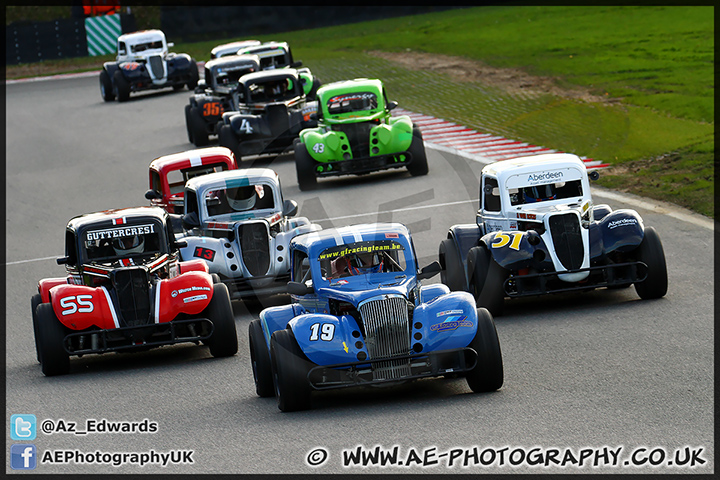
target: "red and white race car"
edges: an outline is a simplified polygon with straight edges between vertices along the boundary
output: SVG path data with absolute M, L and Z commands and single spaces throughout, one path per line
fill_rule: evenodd
M 138 350 L 184 342 L 203 342 L 215 357 L 231 356 L 237 352 L 238 344 L 235 322 L 227 287 L 210 274 L 203 260 L 179 262 L 178 248 L 184 244 L 175 240 L 168 213 L 158 207 L 139 207 L 81 215 L 70 220 L 65 231 L 65 255 L 56 261 L 66 266 L 66 277 L 41 279 L 38 283 L 38 293 L 32 297 L 31 304 L 37 356 L 45 376 L 69 373 L 69 356 Z
M 233 151 L 225 147 L 208 147 L 162 156 L 152 161 L 149 167 L 149 189 L 145 194 L 146 199 L 151 200 L 151 205 L 164 208 L 168 213 L 182 214 L 184 201 L 184 187 L 187 180 L 197 176 L 221 171 L 238 169 Z

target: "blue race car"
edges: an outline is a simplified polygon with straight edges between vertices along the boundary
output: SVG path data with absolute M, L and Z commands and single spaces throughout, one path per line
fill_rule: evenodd
M 406 226 L 397 223 L 359 225 L 313 232 L 297 236 L 290 243 L 291 278 L 287 290 L 292 296 L 292 304 L 267 308 L 249 326 L 251 358 L 257 394 L 262 397 L 277 395 L 279 409 L 286 412 L 311 408 L 311 391 L 347 387 L 396 383 L 428 377 L 464 374 L 472 392 L 487 392 L 499 389 L 503 382 L 502 356 L 493 318 L 485 308 L 476 308 L 473 296 L 466 292 L 452 292 L 443 284 L 421 285 L 421 280 L 430 278 L 441 271 L 437 261 L 419 270 L 410 234 Z

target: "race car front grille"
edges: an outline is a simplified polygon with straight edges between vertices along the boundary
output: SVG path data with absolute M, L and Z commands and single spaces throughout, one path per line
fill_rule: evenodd
M 143 268 L 125 268 L 113 271 L 111 277 L 113 287 L 117 296 L 120 315 L 125 326 L 136 326 L 148 324 L 150 321 L 150 311 L 151 313 L 148 271 Z
M 582 267 L 584 256 L 584 247 L 580 229 L 580 224 L 578 216 L 574 213 L 563 214 L 551 216 L 548 220 L 549 227 L 558 259 L 567 270 L 574 270 Z
M 340 125 L 334 128 L 341 131 L 347 136 L 350 146 L 353 158 L 357 158 L 368 157 L 370 154 L 370 129 L 377 124 L 364 121 L 360 123 Z
M 238 236 L 242 253 L 242 260 L 249 273 L 253 276 L 262 276 L 267 274 L 270 265 L 269 234 L 267 224 L 263 222 L 252 222 L 243 224 L 238 227 Z
M 148 61 L 153 78 L 159 79 L 164 77 L 164 67 L 162 57 L 159 55 L 154 55 L 149 57 L 148 56 Z
M 410 331 L 407 300 L 400 296 L 383 296 L 382 298 L 361 303 L 358 309 L 361 315 L 365 336 L 365 341 L 370 359 L 387 358 L 395 356 L 407 355 L 411 352 L 410 341 Z M 408 359 L 388 360 L 373 364 L 373 380 L 399 379 L 410 375 L 410 363 Z

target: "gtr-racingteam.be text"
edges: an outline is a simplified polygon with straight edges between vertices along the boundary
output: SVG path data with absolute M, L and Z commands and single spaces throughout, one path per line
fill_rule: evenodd
M 592 468 L 603 467 L 667 467 L 694 468 L 706 464 L 707 460 L 702 457 L 703 447 L 685 447 L 669 452 L 664 447 L 639 447 L 634 449 L 627 455 L 623 455 L 624 446 L 615 447 L 589 448 L 577 449 L 507 447 L 498 448 L 486 447 L 454 448 L 440 453 L 435 446 L 419 450 L 411 447 L 403 456 L 398 445 L 388 449 L 378 446 L 369 448 L 358 446 L 353 449 L 342 450 L 342 467 L 388 467 L 392 466 L 415 467 L 432 467 L 444 464 L 449 468 L 455 467 L 500 466 L 521 467 L 519 466 Z

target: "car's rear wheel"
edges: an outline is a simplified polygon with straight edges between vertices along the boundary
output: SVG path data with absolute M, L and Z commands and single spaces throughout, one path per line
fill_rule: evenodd
M 114 86 L 114 90 L 115 96 L 118 102 L 123 102 L 128 100 L 130 95 L 130 84 L 125 78 L 120 70 L 115 71 L 113 76 Z
M 221 124 L 218 133 L 218 141 L 219 145 L 229 148 L 233 153 L 235 157 L 236 162 L 239 167 L 241 157 L 239 149 L 239 143 L 237 137 L 233 131 L 231 126 L 227 124 Z
M 259 397 L 270 397 L 275 395 L 272 370 L 270 360 L 269 350 L 262 330 L 261 320 L 257 319 L 250 322 L 249 329 L 249 341 L 252 367 L 256 391 Z
M 197 86 L 199 79 L 199 73 L 197 64 L 195 60 L 191 60 L 190 67 L 190 81 L 186 85 L 189 90 L 193 90 Z
M 207 129 L 207 125 L 200 112 L 199 108 L 191 106 L 189 116 L 189 124 L 193 141 L 194 144 L 198 147 L 203 147 L 209 145 L 209 135 Z
M 306 145 L 298 139 L 294 143 L 294 151 L 297 179 L 300 190 L 313 190 L 317 185 L 317 179 L 315 173 L 315 163 L 310 154 L 308 153 Z
M 455 243 L 451 238 L 441 241 L 439 248 L 439 262 L 442 268 L 441 273 L 441 282 L 449 287 L 451 291 L 467 291 L 467 284 L 465 276 L 464 267 L 460 259 L 460 255 Z
M 40 294 L 34 294 L 31 299 L 31 307 L 33 328 L 36 353 L 36 357 L 38 362 L 40 362 L 40 352 L 38 342 L 38 328 L 37 313 L 36 311 L 38 306 L 42 303 L 42 299 Z
M 653 227 L 646 227 L 644 231 L 644 237 L 638 248 L 638 260 L 646 264 L 648 268 L 647 277 L 641 282 L 635 283 L 635 290 L 642 299 L 655 299 L 664 296 L 667 292 L 668 284 L 666 260 L 661 242 L 657 233 Z
M 471 249 L 468 253 L 468 270 L 470 273 L 469 290 L 475 297 L 477 306 L 487 308 L 493 316 L 498 316 L 502 315 L 505 295 L 504 288 L 504 283 L 510 273 L 497 263 L 486 249 L 478 246 Z
M 468 385 L 473 392 L 488 392 L 497 390 L 503 385 L 504 374 L 501 350 L 496 328 L 491 314 L 486 308 L 477 308 L 477 331 L 470 345 L 477 353 L 477 363 L 473 369 L 465 374 Z
M 413 136 L 409 151 L 412 158 L 410 163 L 407 168 L 412 176 L 419 176 L 426 175 L 429 171 L 425 149 L 421 131 L 418 126 L 413 126 Z
M 206 317 L 211 320 L 214 326 L 213 332 L 210 338 L 205 342 L 208 346 L 211 354 L 215 357 L 223 357 L 235 355 L 238 350 L 238 341 L 235 323 L 235 318 L 233 313 L 228 290 L 225 284 L 213 284 L 213 295 L 211 301 L 203 312 Z
M 69 372 L 69 355 L 64 348 L 64 339 L 67 333 L 67 328 L 58 320 L 50 303 L 45 303 L 38 305 L 36 312 L 37 317 L 38 343 L 39 356 L 41 364 L 41 369 L 44 375 L 49 376 L 61 375 Z
M 107 70 L 103 69 L 100 73 L 99 80 L 101 95 L 104 101 L 113 101 L 115 98 L 111 79 Z
M 311 405 L 311 388 L 308 382 L 307 377 L 311 364 L 300 348 L 290 329 L 276 331 L 272 334 L 270 344 L 270 355 L 275 389 L 278 402 L 278 407 L 281 411 L 286 412 L 309 409 Z

